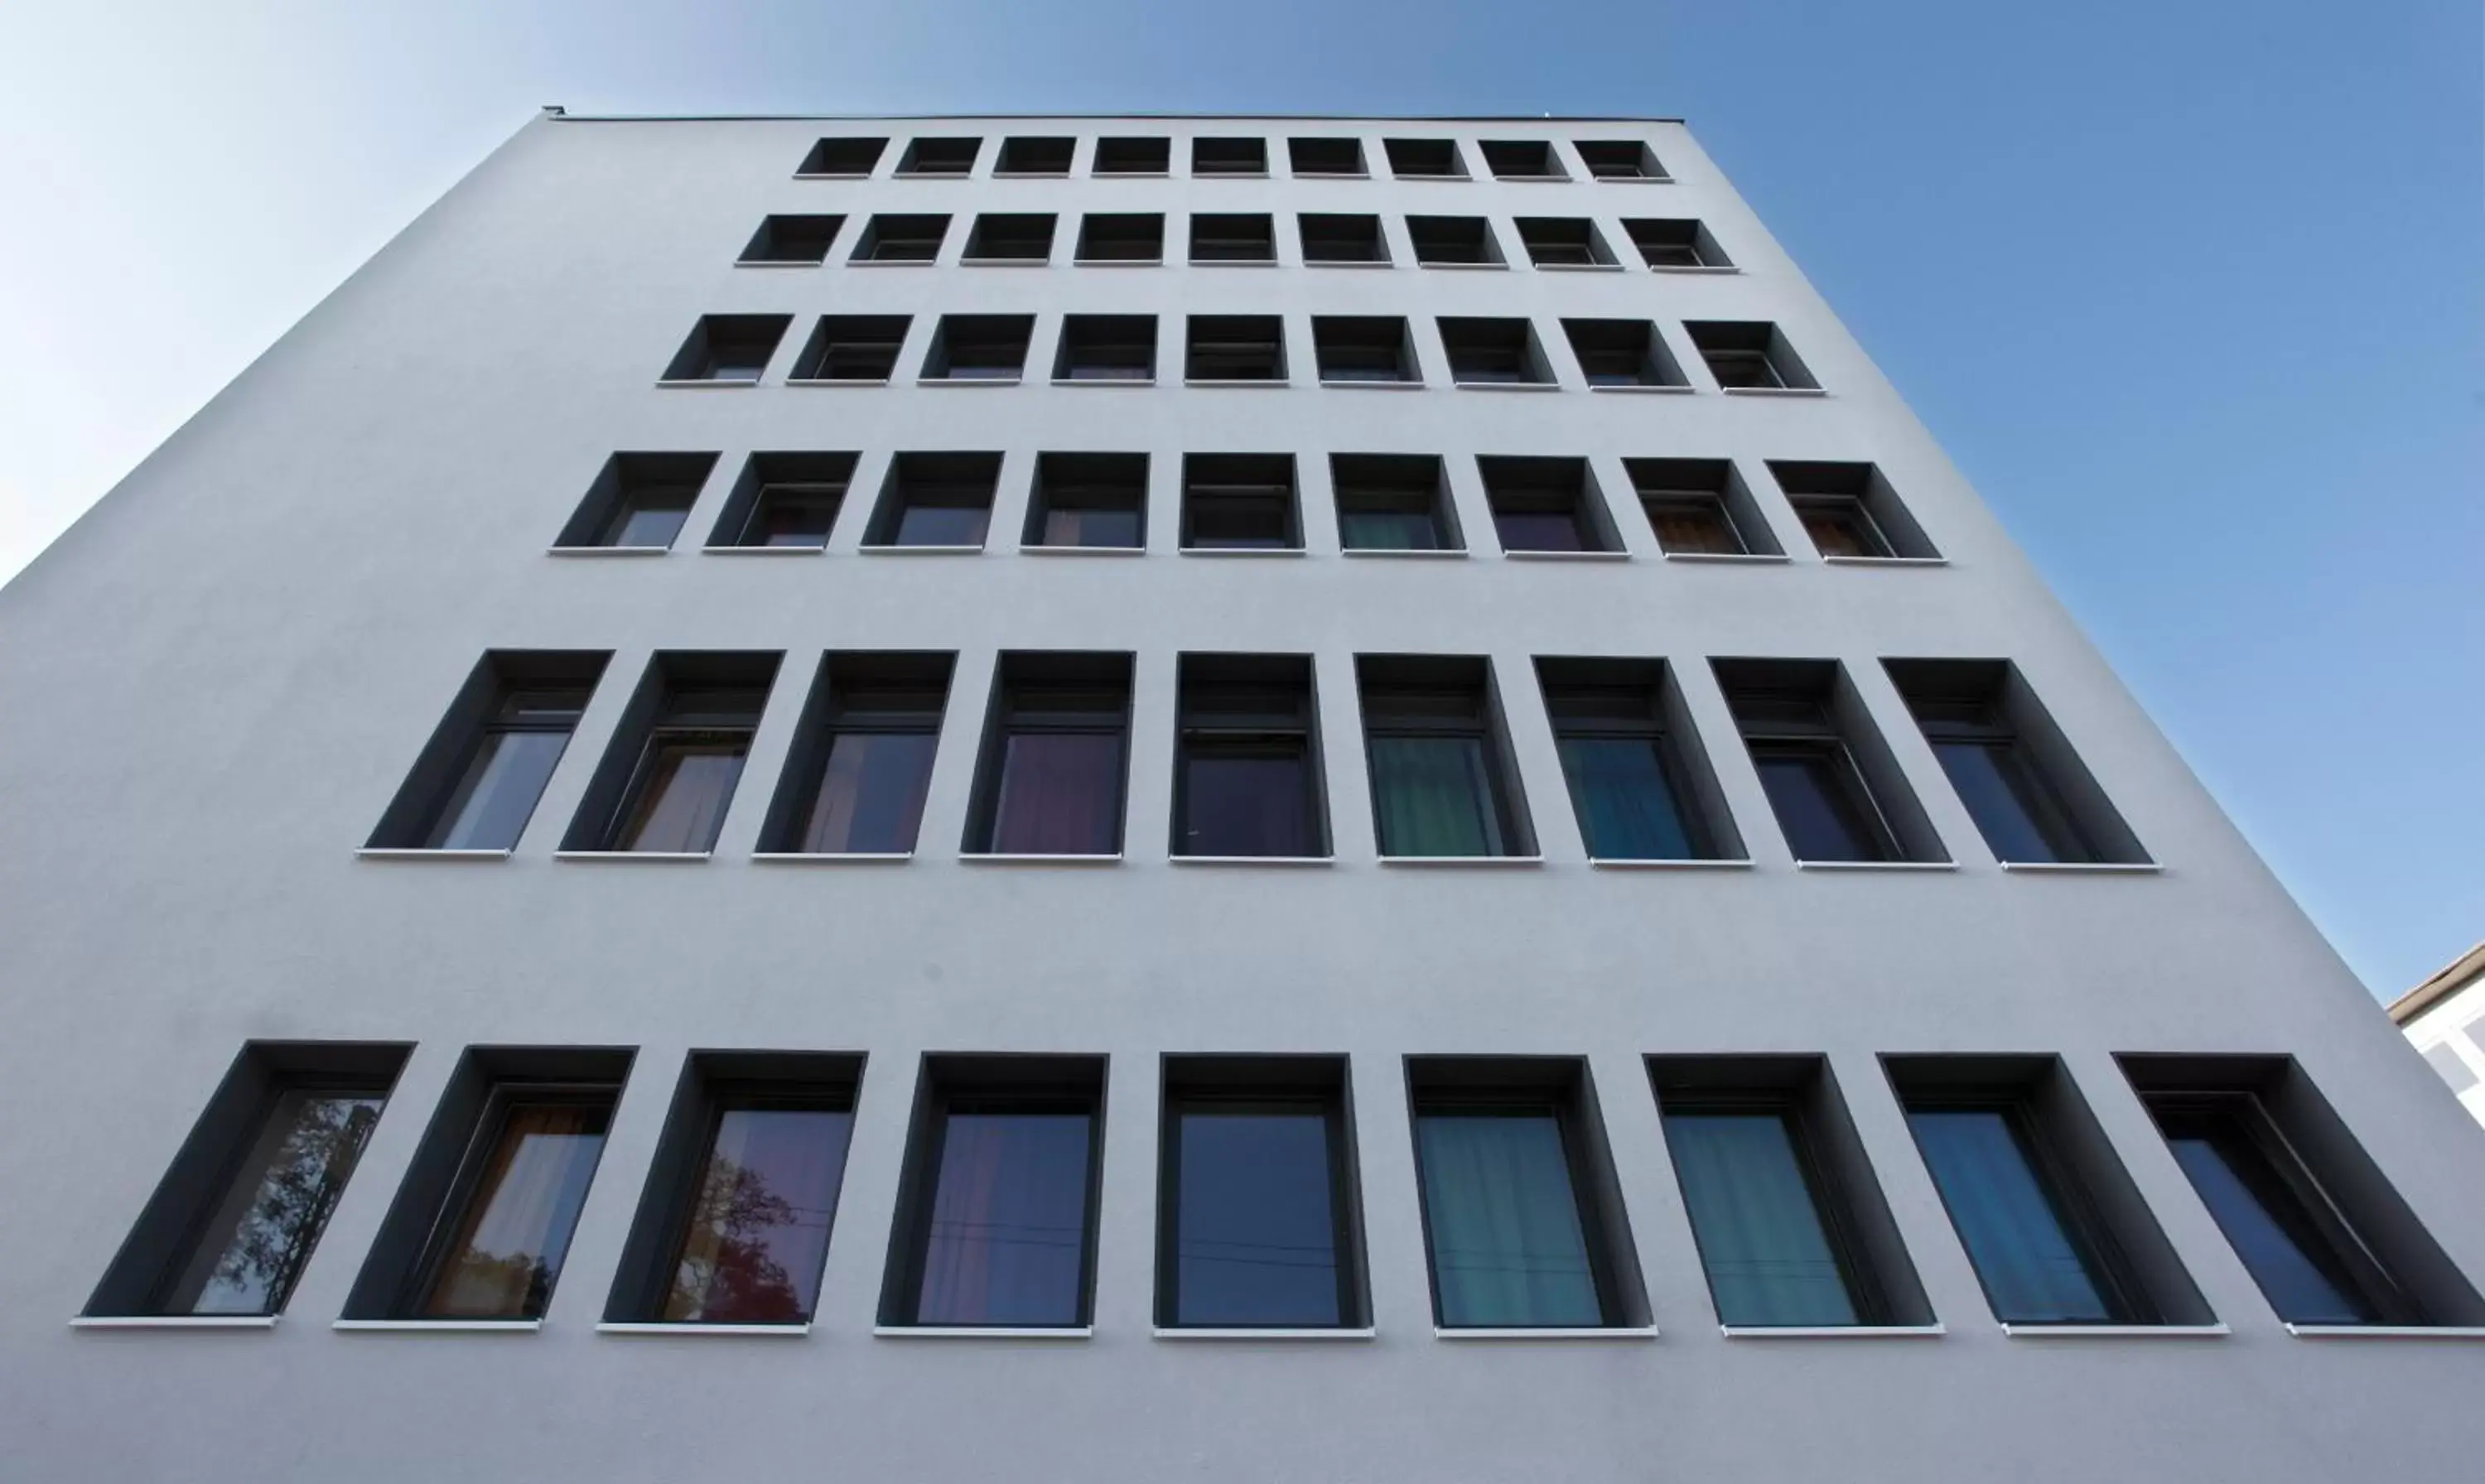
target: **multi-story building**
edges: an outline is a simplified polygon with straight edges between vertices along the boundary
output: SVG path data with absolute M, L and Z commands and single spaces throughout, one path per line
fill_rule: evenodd
M 586 120 L 532 122 L 245 373 L 0 596 L 0 974 L 14 1013 L 0 1047 L 0 1474 L 30 1479 L 663 1479 L 800 1473 L 916 1480 L 2450 1479 L 2473 1465 L 2472 1395 L 2485 1338 L 2485 1143 L 2444 1135 L 2458 1117 L 1867 358 L 1679 122 L 1629 120 L 1160 118 Z
M 2471 1115 L 2485 1124 L 2485 942 L 2481 942 L 2389 1006 L 2389 1016 Z

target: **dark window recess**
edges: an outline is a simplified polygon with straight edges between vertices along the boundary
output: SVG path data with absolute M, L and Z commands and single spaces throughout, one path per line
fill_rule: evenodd
M 757 384 L 791 320 L 789 315 L 778 314 L 703 315 L 663 373 L 666 382 Z
M 1539 658 L 1536 666 L 1574 811 L 1590 856 L 1601 860 L 1722 859 L 1740 848 L 1686 712 L 1662 661 L 1652 660 Z
M 1039 455 L 1022 545 L 1041 548 L 1138 551 L 1145 547 L 1148 456 L 1143 453 L 1045 453 Z
M 694 1052 L 684 1066 L 604 1316 L 607 1322 L 802 1326 L 812 1319 L 847 1154 L 860 1056 L 778 1052 Z
M 675 651 L 655 655 L 589 788 L 564 845 L 564 850 L 703 854 L 712 850 L 735 791 L 781 656 L 772 652 Z
M 1790 391 L 1817 391 L 1819 386 L 1777 326 L 1766 322 L 1687 321 L 1684 328 L 1719 384 L 1726 390 Z
M 933 263 L 938 257 L 951 219 L 945 214 L 883 214 L 872 217 L 861 234 L 851 259 L 855 262 L 902 263 Z
M 618 548 L 662 550 L 670 548 L 717 460 L 714 453 L 621 453 L 610 457 L 554 542 L 559 548 Z
M 1341 1057 L 1166 1057 L 1161 1140 L 1157 1324 L 1182 1328 L 1351 1328 L 1368 1325 L 1345 1059 Z
M 827 546 L 858 459 L 855 453 L 754 452 L 749 457 L 709 539 L 711 548 L 757 548 L 817 550 Z
M 1574 147 L 1592 176 L 1600 180 L 1665 180 L 1669 177 L 1650 147 L 1640 141 L 1574 141 Z
M 1487 141 L 1480 142 L 1479 147 L 1488 170 L 1497 179 L 1566 179 L 1567 175 L 1551 144 L 1543 141 Z
M 1632 1248 L 1585 1063 L 1573 1058 L 1416 1057 L 1406 1062 L 1420 1197 L 1436 1323 L 1443 1328 L 1616 1328 L 1647 1324 L 1646 1299 L 1629 1257 Z
M 1883 662 L 1954 788 L 1998 860 L 2009 863 L 2144 863 L 2147 857 L 2015 666 L 2005 661 L 1889 661 Z
M 597 1167 L 633 1053 L 623 1048 L 471 1047 L 453 1073 L 348 1299 L 345 1318 L 493 1321 L 540 1320 L 550 1301 Z
M 2058 1058 L 2047 1056 L 1890 1056 L 1883 1061 L 1925 1165 L 1997 1318 L 2009 1325 L 2186 1325 L 2211 1322 L 2212 1317 Z
M 1193 262 L 1224 262 L 1270 264 L 1276 261 L 1271 216 L 1264 214 L 1193 214 L 1189 220 L 1190 240 L 1189 256 Z
M 89 1316 L 279 1315 L 308 1261 L 381 1113 L 410 1048 L 404 1044 L 257 1041 L 246 1044 L 224 1077 L 85 1308 Z
M 1060 381 L 1143 383 L 1155 380 L 1157 323 L 1153 315 L 1064 315 L 1053 377 Z
M 1659 546 L 1669 555 L 1779 555 L 1781 551 L 1750 493 L 1729 459 L 1625 459 L 1624 467 Z
M 1402 178 L 1464 179 L 1467 175 L 1455 141 L 1443 139 L 1416 139 L 1389 138 L 1382 143 L 1392 175 Z
M 1266 139 L 1235 137 L 1202 137 L 1193 139 L 1191 148 L 1191 173 L 1195 175 L 1266 175 L 1269 169 Z
M 865 547 L 982 548 L 997 485 L 1001 454 L 980 452 L 903 452 L 893 456 L 874 516 L 864 534 Z
M 1283 454 L 1192 454 L 1184 456 L 1182 497 L 1182 547 L 1186 550 L 1301 550 L 1302 542 L 1293 458 Z
M 1316 359 L 1322 382 L 1406 384 L 1421 382 L 1404 318 L 1372 316 L 1315 316 L 1313 322 Z
M 1071 171 L 1077 142 L 1071 136 L 1024 136 L 1004 138 L 999 150 L 995 171 L 996 175 L 1026 175 L 1066 176 Z
M 1379 218 L 1376 215 L 1303 213 L 1297 218 L 1303 257 L 1307 265 L 1331 264 L 1387 264 L 1390 259 Z
M 1771 461 L 1768 467 L 1823 558 L 1936 560 L 1940 554 L 1874 464 L 1816 461 Z
M 1186 654 L 1180 658 L 1177 748 L 1172 851 L 1178 857 L 1318 857 L 1329 854 L 1317 739 L 1311 661 L 1306 656 Z
M 506 851 L 516 846 L 611 656 L 605 651 L 494 651 L 482 656 L 451 704 L 368 843 L 372 848 Z
M 1132 656 L 1113 653 L 1003 652 L 997 670 L 987 730 L 977 768 L 966 850 L 978 854 L 1114 855 L 1121 851 L 1132 674 Z
M 1695 219 L 1624 219 L 1623 225 L 1646 265 L 1652 269 L 1728 268 L 1734 266 L 1703 224 Z
M 1282 382 L 1287 379 L 1282 322 L 1278 316 L 1192 316 L 1187 320 L 1186 379 L 1196 381 L 1239 381 Z
M 980 151 L 981 139 L 971 137 L 927 137 L 912 140 L 900 160 L 896 172 L 900 176 L 963 176 L 970 174 Z
M 1532 262 L 1538 267 L 1613 267 L 1617 261 L 1591 221 L 1584 218 L 1551 218 L 1518 217 L 1514 222 Z
M 1791 660 L 1716 660 L 1712 665 L 1789 850 L 1798 862 L 1937 862 L 1947 858 L 1837 661 Z
M 2474 1326 L 2485 1318 L 2485 1305 L 2292 1057 L 2127 1055 L 2117 1058 L 2178 1164 L 2274 1310 L 2288 1324 L 2308 1326 Z
M 1360 142 L 1352 138 L 1322 138 L 1295 137 L 1288 140 L 1289 170 L 1297 176 L 1363 176 L 1366 173 Z
M 1405 219 L 1417 262 L 1425 266 L 1458 265 L 1480 266 L 1500 266 L 1505 262 L 1487 220 L 1481 217 L 1411 216 Z
M 1929 1324 L 1934 1319 L 1824 1059 L 1813 1056 L 1660 1056 L 1648 1059 L 1671 1158 L 1720 1322 L 1736 1328 L 1796 1328 Z
M 1161 214 L 1107 214 L 1090 213 L 1082 217 L 1076 257 L 1081 263 L 1120 262 L 1156 263 L 1162 259 L 1163 219 Z
M 1357 680 L 1379 853 L 1397 857 L 1455 857 L 1533 856 L 1537 850 L 1493 690 L 1489 661 L 1480 657 L 1357 656 Z
M 1583 458 L 1480 456 L 1477 462 L 1499 540 L 1506 553 L 1620 553 L 1623 549 Z
M 824 657 L 812 686 L 761 837 L 761 850 L 771 852 L 819 854 L 907 854 L 915 850 L 954 662 L 949 654 L 904 652 L 833 652 Z
M 1434 455 L 1333 454 L 1330 463 L 1342 547 L 1350 551 L 1421 551 L 1462 552 L 1464 547 L 1448 492 L 1441 459 Z
M 739 260 L 746 264 L 794 264 L 816 265 L 825 262 L 833 240 L 845 220 L 842 215 L 773 215 L 766 217 L 745 248 Z
M 818 140 L 805 158 L 797 175 L 814 176 L 858 177 L 870 175 L 886 149 L 888 141 L 883 137 L 826 137 Z
M 1062 1056 L 927 1056 L 922 1063 L 880 1319 L 891 1326 L 1077 1328 L 1091 1318 L 1106 1078 L 1104 1058 Z
M 1525 318 L 1441 317 L 1436 323 L 1456 384 L 1552 386 L 1554 380 Z
M 1017 262 L 1042 264 L 1050 258 L 1055 225 L 1054 215 L 1039 213 L 1010 214 L 985 213 L 976 218 L 964 252 L 965 262 Z
M 1034 320 L 1033 315 L 946 315 L 940 321 L 921 374 L 924 381 L 1018 381 L 1023 375 Z
M 826 315 L 821 318 L 794 368 L 793 381 L 885 382 L 890 379 L 912 319 L 907 315 Z
M 1169 173 L 1170 141 L 1163 137 L 1103 137 L 1097 143 L 1092 172 L 1096 175 L 1161 175 Z
M 1592 388 L 1638 387 L 1688 389 L 1687 380 L 1652 322 L 1642 320 L 1608 320 L 1564 319 L 1563 327 L 1586 380 Z

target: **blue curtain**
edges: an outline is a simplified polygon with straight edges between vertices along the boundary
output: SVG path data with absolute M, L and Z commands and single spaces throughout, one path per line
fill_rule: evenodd
M 1696 854 L 1653 738 L 1561 738 L 1558 744 L 1566 776 L 1591 854 L 1603 859 L 1686 859 Z
M 1750 1326 L 1837 1326 L 1857 1324 L 1858 1316 L 1783 1115 L 1771 1109 L 1731 1113 L 1669 1115 L 1664 1120 L 1667 1139 L 1721 1323 Z
M 1418 1120 L 1418 1143 L 1440 1323 L 1447 1327 L 1593 1327 L 1604 1322 L 1558 1123 L 1550 1115 L 1427 1115 Z
M 1483 742 L 1471 737 L 1374 737 L 1370 742 L 1380 847 L 1384 854 L 1406 856 L 1488 856 L 1503 852 Z
M 915 1320 L 924 1325 L 1073 1326 L 1082 1322 L 1091 1119 L 1079 1114 L 951 1114 L 946 1122 Z
M 2024 1323 L 2105 1323 L 2117 1319 L 2064 1222 L 2058 1205 L 2003 1112 L 1985 1109 L 1910 1111 L 1909 1121 L 1939 1192 L 1999 1319 Z

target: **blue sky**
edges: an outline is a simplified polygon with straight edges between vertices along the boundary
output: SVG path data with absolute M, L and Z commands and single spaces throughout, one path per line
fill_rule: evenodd
M 1690 124 L 1999 513 L 2169 734 L 2370 986 L 2389 997 L 2485 935 L 2485 391 L 2478 338 L 2485 322 L 2485 19 L 2474 0 L 2045 5 L 1935 0 L 1586 3 L 880 0 L 872 4 L 264 0 L 242 13 L 178 0 L 0 8 L 0 191 L 14 221 L 0 236 L 0 577 L 14 570 L 393 233 L 545 102 L 583 112 L 1270 111 L 1671 114 Z

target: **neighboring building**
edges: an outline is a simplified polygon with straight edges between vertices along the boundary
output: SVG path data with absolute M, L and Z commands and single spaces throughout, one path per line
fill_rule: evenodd
M 2467 1478 L 2485 1334 L 2485 1160 L 2389 1029 L 1869 360 L 1679 122 L 1633 120 L 1011 118 L 598 121 L 532 122 L 258 362 L 0 596 L 0 1475 L 34 1480 L 736 1479 L 1352 1481 Z M 1892 192 L 1947 189 L 1885 160 Z
M 2480 943 L 2389 1006 L 2390 1018 L 2479 1123 L 2485 1123 L 2485 943 Z

